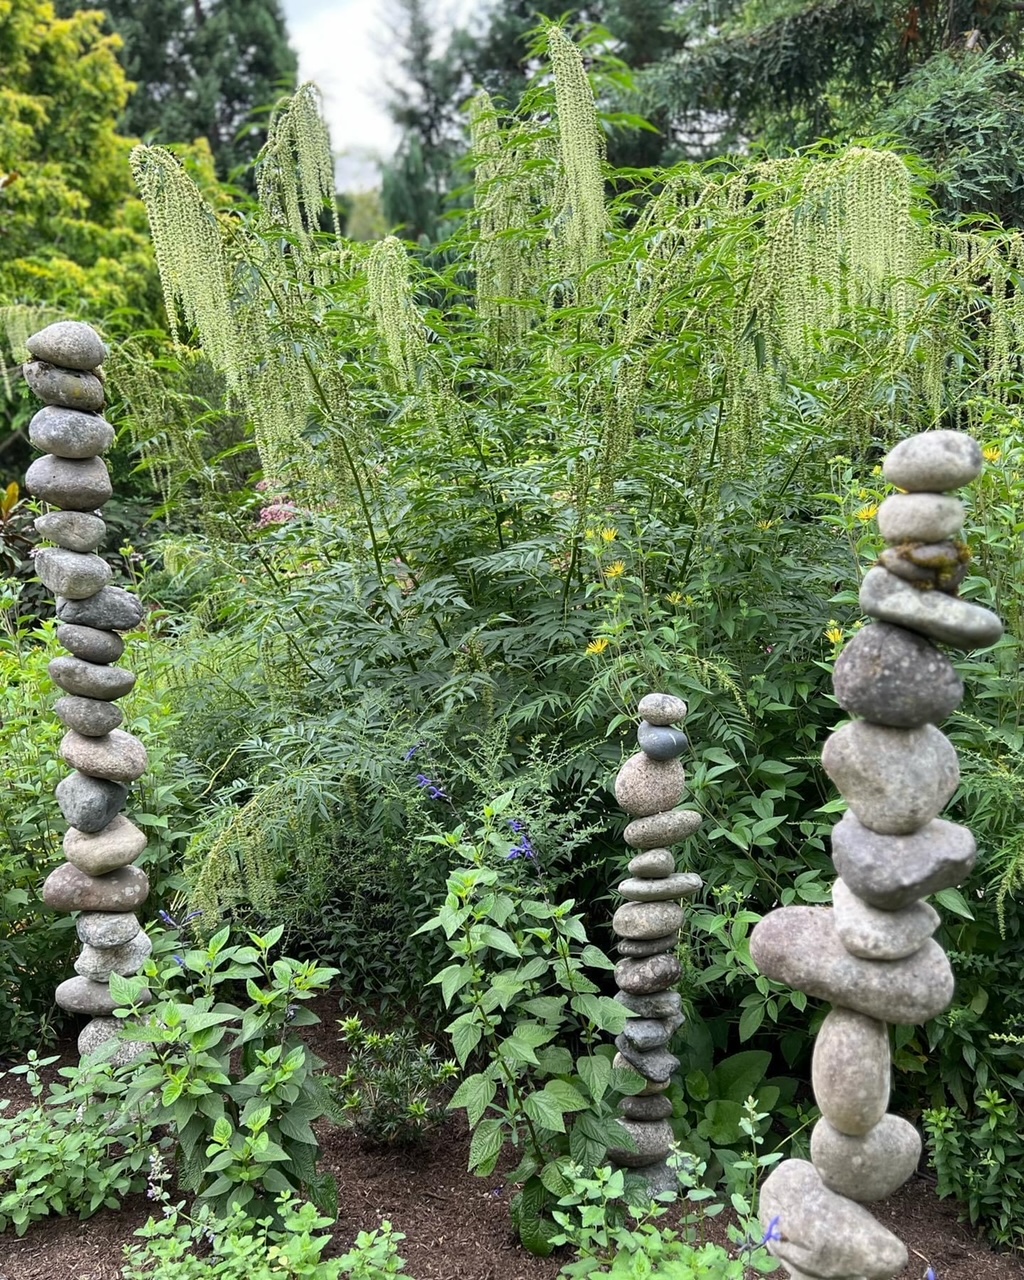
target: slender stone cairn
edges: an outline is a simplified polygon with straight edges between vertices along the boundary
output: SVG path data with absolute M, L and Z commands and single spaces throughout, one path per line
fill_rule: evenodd
M 634 1014 L 616 1041 L 615 1067 L 634 1069 L 648 1082 L 640 1094 L 622 1099 L 620 1123 L 632 1140 L 636 1150 L 612 1149 L 608 1157 L 618 1165 L 636 1170 L 645 1178 L 652 1193 L 677 1187 L 676 1175 L 665 1163 L 674 1136 L 668 1120 L 672 1105 L 664 1095 L 679 1061 L 666 1046 L 684 1020 L 677 984 L 682 970 L 675 954 L 683 912 L 679 901 L 693 896 L 703 885 L 699 875 L 676 872 L 671 847 L 696 831 L 702 820 L 697 812 L 675 808 L 685 791 L 685 773 L 680 757 L 689 743 L 679 727 L 688 712 L 684 701 L 666 693 L 650 693 L 639 701 L 638 745 L 642 749 L 624 763 L 615 781 L 616 801 L 633 819 L 623 832 L 626 843 L 639 851 L 628 864 L 629 877 L 618 884 L 618 892 L 626 901 L 614 914 L 612 924 L 623 959 L 616 964 L 617 1000 Z
M 138 598 L 111 584 L 112 568 L 95 552 L 105 537 L 105 524 L 97 510 L 111 497 L 113 487 L 101 456 L 113 443 L 114 431 L 101 415 L 105 395 L 100 367 L 107 349 L 91 326 L 68 320 L 50 325 L 26 341 L 32 360 L 23 367 L 28 386 L 44 404 L 29 425 L 30 441 L 45 454 L 32 463 L 25 478 L 28 491 L 52 508 L 35 521 L 36 532 L 50 544 L 35 552 L 37 576 L 56 596 L 57 638 L 70 655 L 53 660 L 47 670 L 63 693 L 53 710 L 67 730 L 59 752 L 73 771 L 56 787 L 57 802 L 69 826 L 63 845 L 66 862 L 48 876 L 41 892 L 46 905 L 58 911 L 78 912 L 77 936 L 84 945 L 75 965 L 76 975 L 57 986 L 56 1001 L 62 1008 L 92 1018 L 79 1035 L 78 1050 L 84 1056 L 115 1036 L 118 1021 L 110 1016 L 117 1005 L 109 990 L 109 976 L 136 974 L 153 948 L 134 913 L 148 896 L 148 877 L 134 864 L 146 846 L 146 835 L 122 814 L 129 788 L 147 769 L 147 753 L 140 740 L 120 729 L 122 714 L 115 702 L 133 689 L 135 674 L 115 664 L 125 650 L 120 633 L 138 626 L 144 613 Z
M 836 662 L 833 687 L 840 706 L 854 718 L 827 739 L 821 760 L 849 809 L 833 830 L 832 847 L 836 872 L 831 908 L 787 907 L 770 912 L 751 933 L 751 956 L 763 974 L 832 1005 L 815 1041 L 811 1082 L 822 1116 L 811 1133 L 811 1162 L 791 1158 L 777 1165 L 763 1185 L 759 1212 L 773 1251 L 794 1280 L 889 1280 L 908 1263 L 905 1245 L 861 1205 L 888 1197 L 913 1174 L 921 1154 L 921 1138 L 910 1122 L 887 1112 L 891 1071 L 889 1023 L 921 1024 L 939 1015 L 951 1002 L 954 980 L 947 956 L 931 936 L 941 920 L 924 897 L 965 880 L 975 861 L 975 840 L 968 829 L 938 817 L 960 782 L 956 751 L 937 726 L 960 704 L 964 686 L 949 660 L 933 641 L 965 652 L 993 644 L 1003 632 L 995 613 L 957 597 L 970 555 L 958 538 L 964 519 L 963 504 L 948 493 L 974 480 L 982 472 L 982 451 L 973 439 L 955 431 L 928 431 L 903 440 L 884 458 L 883 475 L 903 492 L 885 499 L 878 511 L 879 529 L 888 545 L 862 582 L 859 605 L 874 621 L 857 633 Z

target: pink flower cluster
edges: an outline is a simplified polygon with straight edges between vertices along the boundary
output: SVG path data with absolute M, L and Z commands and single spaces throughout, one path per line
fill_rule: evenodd
M 281 495 L 274 498 L 268 506 L 261 508 L 257 525 L 260 529 L 283 524 L 292 520 L 297 513 L 296 509 L 288 500 L 287 495 Z

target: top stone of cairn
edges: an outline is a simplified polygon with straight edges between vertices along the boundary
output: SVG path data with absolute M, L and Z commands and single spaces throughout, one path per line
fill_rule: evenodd
M 61 321 L 50 325 L 27 339 L 26 346 L 33 358 L 60 367 L 80 371 L 91 371 L 103 363 L 107 354 L 107 349 L 97 333 L 87 324 L 76 321 Z
M 882 463 L 883 475 L 888 482 L 909 492 L 945 492 L 968 484 L 980 475 L 983 464 L 982 452 L 977 442 L 960 431 L 936 430 L 913 435 L 898 443 L 888 454 Z
M 641 718 L 653 726 L 668 726 L 680 723 L 685 719 L 687 712 L 687 705 L 682 699 L 666 693 L 650 693 L 643 697 L 638 704 L 638 711 Z

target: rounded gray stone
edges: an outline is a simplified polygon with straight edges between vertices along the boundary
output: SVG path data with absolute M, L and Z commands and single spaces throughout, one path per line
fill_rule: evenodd
M 670 1081 L 658 1082 L 648 1080 L 644 1082 L 644 1087 L 636 1094 L 630 1096 L 645 1097 L 663 1094 L 670 1088 Z M 635 1071 L 632 1065 L 617 1051 L 612 1062 L 613 1069 Z
M 670 849 L 652 849 L 640 853 L 630 860 L 627 868 L 630 874 L 635 877 L 656 879 L 672 875 L 675 870 L 675 861 Z
M 106 530 L 105 522 L 99 516 L 81 511 L 53 511 L 36 518 L 34 525 L 40 537 L 53 542 L 66 549 L 84 553 L 92 552 L 103 542 Z
M 110 913 L 106 912 L 83 912 L 75 921 L 77 935 L 80 941 L 94 947 L 117 947 L 127 942 L 138 934 L 141 927 L 137 917 L 131 912 Z
M 896 960 L 914 954 L 933 933 L 941 922 L 938 913 L 925 901 L 916 901 L 901 910 L 885 911 L 872 906 L 855 895 L 840 877 L 833 882 L 832 893 L 836 932 L 846 950 L 856 957 L 874 960 Z
M 662 1161 L 668 1153 L 674 1140 L 674 1134 L 670 1124 L 666 1120 L 656 1121 L 645 1121 L 622 1119 L 616 1121 L 632 1141 L 635 1150 L 628 1150 L 624 1147 L 610 1147 L 606 1157 L 613 1163 L 625 1168 L 641 1168 Z
M 149 1046 L 145 1042 L 125 1041 L 118 1039 L 117 1031 L 131 1025 L 129 1021 L 106 1017 L 98 1017 L 92 1019 L 79 1034 L 77 1046 L 80 1057 L 84 1058 L 102 1051 L 102 1061 L 108 1061 L 115 1067 L 127 1064 L 146 1052 Z
M 954 986 L 952 970 L 943 949 L 931 938 L 910 957 L 893 961 L 866 960 L 853 956 L 843 947 L 835 928 L 832 909 L 796 906 L 776 909 L 760 921 L 751 932 L 750 953 L 754 964 L 764 975 L 810 995 L 885 1022 L 919 1025 L 937 1016 L 949 1006 Z
M 906 1182 L 918 1166 L 922 1149 L 921 1137 L 912 1124 L 897 1115 L 887 1114 L 863 1136 L 847 1135 L 836 1129 L 824 1118 L 818 1121 L 811 1133 L 811 1161 L 826 1187 L 838 1194 L 861 1203 L 885 1199 Z
M 909 492 L 944 492 L 962 487 L 978 477 L 983 469 L 983 456 L 979 444 L 965 433 L 947 430 L 937 430 L 917 434 L 902 440 L 887 454 L 882 464 L 883 475 L 888 482 Z
M 70 864 L 64 863 L 48 876 L 43 887 L 43 902 L 52 909 L 66 912 L 79 911 L 94 913 L 121 913 L 134 912 L 146 899 L 149 889 L 148 876 L 136 866 L 126 866 L 99 877 L 88 876 Z
M 107 562 L 97 555 L 89 553 L 85 554 L 61 548 L 38 548 L 34 558 L 34 565 L 36 572 L 43 584 L 56 594 L 77 600 L 90 597 L 110 583 L 113 573 Z
M 74 370 L 92 370 L 103 363 L 107 355 L 107 348 L 95 330 L 87 324 L 77 321 L 58 321 L 46 327 L 26 340 L 26 347 L 34 359 Z
M 72 827 L 66 832 L 63 842 L 64 855 L 70 863 L 87 875 L 99 876 L 135 862 L 147 846 L 147 839 L 144 833 L 121 813 L 109 825 L 97 833 L 84 833 Z M 111 946 L 115 943 L 92 943 L 99 946 Z
M 949 740 L 931 724 L 909 729 L 891 728 L 858 721 L 843 726 L 828 738 L 822 752 L 822 765 L 856 817 L 871 830 L 884 834 L 908 834 L 931 822 L 950 800 L 960 781 L 956 752 Z
M 892 623 L 926 635 L 939 642 L 967 651 L 983 648 L 995 643 L 1004 632 L 1000 618 L 988 609 L 942 591 L 921 591 L 877 565 L 868 571 L 861 585 L 859 600 L 862 611 L 879 620 Z
M 674 986 L 681 976 L 681 966 L 674 955 L 660 953 L 646 958 L 624 958 L 616 964 L 614 974 L 616 984 L 621 991 L 631 995 L 645 995 L 666 990 Z
M 963 682 L 948 659 L 921 634 L 884 623 L 876 623 L 863 627 L 847 645 L 836 662 L 833 681 L 837 701 L 844 710 L 874 723 L 892 727 L 908 728 L 941 723 L 961 702 L 964 692 Z
M 693 873 L 677 873 L 660 879 L 648 878 L 628 878 L 618 885 L 618 893 L 627 900 L 641 902 L 672 901 L 693 897 L 703 886 L 703 882 L 699 876 Z
M 668 811 L 637 819 L 626 825 L 623 838 L 628 845 L 646 851 L 676 844 L 694 833 L 701 826 L 702 818 L 700 814 L 692 810 L 673 809 Z
M 684 917 L 682 909 L 674 902 L 659 901 L 655 902 L 629 902 L 620 907 L 615 913 L 612 920 L 613 931 L 621 938 L 641 940 L 660 938 L 679 929 Z
M 956 536 L 963 526 L 965 510 L 961 500 L 936 493 L 918 493 L 896 494 L 884 500 L 878 509 L 877 518 L 879 530 L 889 544 L 900 544 L 910 542 L 939 543 Z
M 47 405 L 56 405 L 88 412 L 96 412 L 102 409 L 104 402 L 104 390 L 102 382 L 94 373 L 64 368 L 39 360 L 24 364 L 23 369 L 24 377 L 33 394 Z
M 647 1080 L 659 1083 L 667 1082 L 679 1065 L 679 1059 L 661 1047 L 647 1051 L 641 1050 L 623 1035 L 616 1037 L 615 1044 L 619 1053 L 630 1065 L 636 1071 Z
M 679 941 L 678 930 L 671 933 L 657 938 L 641 940 L 631 939 L 620 939 L 616 944 L 616 948 L 620 954 L 625 956 L 638 957 L 652 955 L 657 953 L 674 951 Z
M 638 728 L 637 741 L 642 751 L 651 759 L 662 762 L 674 759 L 685 752 L 689 744 L 687 736 L 681 731 L 667 726 L 654 726 L 643 720 Z
M 628 1021 L 622 1035 L 637 1052 L 645 1052 L 662 1047 L 667 1044 L 671 1033 L 665 1020 L 633 1018 Z M 620 1052 L 625 1052 L 620 1046 Z
M 930 894 L 959 884 L 971 873 L 976 859 L 976 842 L 968 828 L 938 818 L 910 835 L 881 835 L 867 828 L 850 812 L 832 830 L 832 856 L 836 869 L 848 888 L 868 904 L 886 911 L 897 911 Z
M 122 656 L 125 646 L 120 636 L 113 632 L 71 624 L 60 624 L 56 630 L 57 641 L 74 656 L 86 661 L 102 665 L 115 662 Z
M 619 1104 L 624 1118 L 648 1121 L 666 1119 L 672 1115 L 673 1103 L 662 1093 L 657 1094 L 630 1096 L 623 1097 Z
M 63 689 L 76 696 L 104 701 L 111 701 L 119 698 L 130 692 L 135 683 L 136 675 L 127 669 L 104 664 L 89 663 L 75 657 L 61 657 L 51 661 L 47 668 L 52 680 Z
M 62 1008 L 75 1013 L 94 1015 L 111 1015 L 116 1008 L 122 1007 L 120 1002 L 114 999 L 106 982 L 97 982 L 81 976 L 68 979 L 58 985 L 55 994 L 56 1001 Z M 144 991 L 140 997 L 140 1003 L 148 1003 L 150 998 L 149 993 Z
M 833 1127 L 843 1134 L 862 1136 L 880 1122 L 887 1109 L 891 1084 L 891 1060 L 888 1029 L 885 1022 L 842 1007 L 835 1007 L 827 1015 L 816 1038 L 812 1057 L 811 1078 L 815 1099 L 822 1113 Z
M 89 776 L 108 779 L 115 782 L 129 783 L 144 775 L 148 766 L 147 752 L 141 741 L 129 733 L 116 729 L 100 737 L 86 736 L 71 730 L 63 738 L 60 745 L 60 755 L 67 764 Z
M 956 594 L 957 589 L 967 576 L 971 560 L 970 552 L 963 544 L 945 542 L 937 544 L 917 543 L 887 547 L 879 554 L 878 563 L 898 577 L 910 583 L 923 584 L 951 594 Z
M 79 459 L 97 456 L 109 449 L 114 440 L 114 428 L 99 415 L 48 405 L 35 414 L 29 425 L 29 440 L 40 451 L 65 458 Z
M 118 587 L 108 586 L 89 599 L 78 601 L 58 600 L 56 608 L 57 617 L 62 622 L 117 632 L 132 630 L 140 625 L 144 614 L 143 606 L 137 597 Z
M 621 991 L 613 998 L 641 1018 L 673 1019 L 681 1016 L 681 994 L 675 990 L 665 990 L 644 994 Z
M 61 458 L 49 454 L 36 459 L 27 470 L 25 480 L 28 491 L 41 500 L 65 510 L 81 512 L 93 512 L 111 497 L 113 491 L 107 467 L 100 458 L 77 460 Z
M 152 952 L 153 943 L 145 931 L 139 931 L 130 941 L 115 947 L 97 948 L 86 943 L 74 966 L 76 973 L 93 981 L 106 982 L 113 973 L 123 976 L 131 976 L 138 973 Z
M 676 696 L 664 693 L 650 693 L 642 698 L 638 705 L 638 713 L 642 719 L 655 726 L 668 726 L 680 723 L 685 719 L 687 712 L 687 703 Z
M 71 695 L 59 699 L 54 705 L 53 711 L 66 727 L 88 737 L 100 737 L 115 729 L 122 723 L 123 714 L 114 702 Z
M 795 1273 L 833 1280 L 891 1280 L 907 1265 L 908 1253 L 902 1242 L 863 1207 L 827 1189 L 811 1162 L 789 1159 L 777 1165 L 762 1184 L 759 1202 L 759 1219 L 765 1232 L 775 1220 L 782 1238 L 769 1243 L 769 1251 Z
M 685 789 L 685 771 L 680 761 L 656 762 L 640 751 L 626 761 L 616 777 L 614 789 L 617 802 L 626 812 L 635 817 L 645 817 L 671 810 L 677 804 Z
M 55 789 L 56 797 L 63 816 L 69 825 L 89 834 L 98 832 L 107 826 L 121 810 L 127 798 L 127 788 L 121 784 L 102 779 L 90 777 L 76 771 L 62 780 Z

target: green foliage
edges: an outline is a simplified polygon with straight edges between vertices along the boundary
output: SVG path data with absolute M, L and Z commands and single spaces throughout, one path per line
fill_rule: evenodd
M 333 1179 L 316 1173 L 318 1144 L 310 1123 L 332 1110 L 326 1090 L 314 1072 L 321 1064 L 293 1033 L 296 1028 L 319 1020 L 300 1005 L 324 989 L 337 971 L 286 958 L 270 959 L 270 951 L 284 932 L 279 926 L 263 936 L 249 934 L 250 944 L 229 944 L 230 929 L 221 929 L 203 946 L 170 936 L 162 941 L 139 978 L 110 977 L 111 993 L 134 1018 L 127 1037 L 150 1047 L 127 1092 L 129 1105 L 152 1094 L 156 1122 L 169 1124 L 175 1142 L 179 1184 L 222 1215 L 232 1207 L 273 1213 L 274 1197 L 286 1193 L 308 1194 L 325 1212 L 337 1209 Z M 228 998 L 235 983 L 243 983 L 250 1002 L 242 1007 Z
M 375 1140 L 396 1144 L 412 1144 L 441 1123 L 446 1111 L 443 1095 L 446 1085 L 459 1074 L 454 1060 L 438 1061 L 433 1045 L 418 1043 L 409 1029 L 381 1033 L 365 1029 L 359 1017 L 353 1016 L 338 1021 L 346 1054 L 346 1070 L 328 1085 L 340 1105 L 345 1120 Z
M 353 1280 L 385 1280 L 389 1276 L 397 1275 L 404 1272 L 404 1261 L 398 1254 L 398 1244 L 404 1237 L 403 1233 L 394 1231 L 390 1222 L 384 1219 L 379 1230 L 358 1233 L 354 1247 L 339 1260 L 342 1267 L 347 1268 L 343 1273 L 351 1276 Z
M 11 1117 L 2 1113 L 11 1105 L 9 1099 L 0 1100 L 0 1234 L 12 1226 L 20 1237 L 32 1223 L 53 1214 L 62 1216 L 77 1212 L 83 1220 L 103 1207 L 118 1209 L 126 1196 L 145 1186 L 144 1170 L 152 1144 L 155 1122 L 149 1098 L 141 1097 L 129 1102 L 127 1092 L 130 1068 L 116 1069 L 86 1061 L 80 1065 L 61 1068 L 45 1095 L 39 1069 L 52 1065 L 58 1058 L 41 1058 L 31 1049 L 25 1065 L 13 1068 L 9 1074 L 24 1076 L 35 1101 Z

